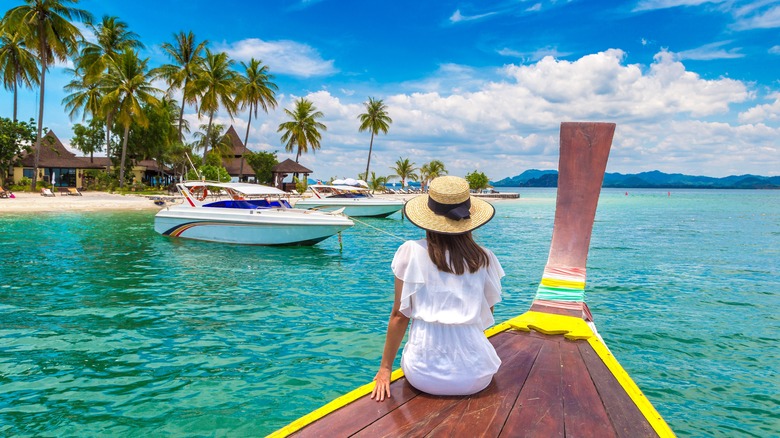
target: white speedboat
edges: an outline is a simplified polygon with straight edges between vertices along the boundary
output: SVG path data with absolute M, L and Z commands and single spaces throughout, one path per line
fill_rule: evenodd
M 344 215 L 358 217 L 386 217 L 400 210 L 404 204 L 403 200 L 374 197 L 367 188 L 347 185 L 333 185 L 315 184 L 308 187 L 307 192 L 309 196 L 298 200 L 295 204 L 295 208 L 302 209 L 315 209 L 321 211 L 333 211 L 343 209 Z
M 284 197 L 289 195 L 279 189 L 255 184 L 190 181 L 176 184 L 184 199 L 182 203 L 161 209 L 156 215 L 154 224 L 155 230 L 161 235 L 216 242 L 256 245 L 313 245 L 355 224 L 340 211 L 326 212 L 293 209 Z

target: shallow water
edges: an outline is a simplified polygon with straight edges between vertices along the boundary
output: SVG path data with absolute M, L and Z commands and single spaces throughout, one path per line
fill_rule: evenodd
M 153 212 L 0 215 L 0 434 L 10 436 L 137 436 L 141 435 L 254 436 L 266 434 L 371 379 L 379 362 L 392 295 L 391 258 L 402 239 L 421 238 L 423 233 L 395 214 L 388 219 L 366 219 L 343 233 L 343 250 L 335 237 L 308 248 L 247 247 L 165 238 L 152 231 Z M 587 297 L 599 330 L 610 349 L 679 436 L 780 436 L 779 354 L 776 337 L 780 329 L 780 191 L 667 191 L 607 189 L 602 193 L 589 255 Z M 507 319 L 528 309 L 546 261 L 554 218 L 555 190 L 520 189 L 520 200 L 496 202 L 497 218 L 476 233 L 479 241 L 494 250 L 506 271 L 504 301 L 496 307 L 496 320 Z

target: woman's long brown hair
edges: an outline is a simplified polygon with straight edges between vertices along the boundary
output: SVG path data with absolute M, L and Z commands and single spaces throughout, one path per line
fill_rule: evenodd
M 426 236 L 428 244 L 428 253 L 430 258 L 440 271 L 461 275 L 468 269 L 471 274 L 483 267 L 487 267 L 489 263 L 488 255 L 473 239 L 471 232 L 458 235 L 443 234 L 430 231 L 426 231 Z

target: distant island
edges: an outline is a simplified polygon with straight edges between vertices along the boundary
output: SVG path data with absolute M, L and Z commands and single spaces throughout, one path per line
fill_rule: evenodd
M 767 177 L 747 174 L 748 175 L 731 176 L 720 178 L 679 174 L 667 174 L 656 170 L 634 174 L 606 173 L 604 178 L 603 187 L 608 188 L 652 188 L 675 189 L 690 188 L 713 189 L 780 189 L 780 176 Z M 502 179 L 491 183 L 492 187 L 557 187 L 558 172 L 554 170 L 542 170 L 530 169 L 517 176 Z

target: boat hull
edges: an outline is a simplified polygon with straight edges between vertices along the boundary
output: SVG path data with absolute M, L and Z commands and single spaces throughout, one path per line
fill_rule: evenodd
M 344 208 L 343 214 L 352 217 L 386 217 L 397 212 L 402 209 L 404 204 L 401 200 L 370 198 L 360 198 L 352 199 L 348 198 L 336 199 L 319 199 L 312 198 L 298 200 L 293 207 L 306 210 L 315 209 L 321 211 L 333 211 Z
M 251 210 L 237 209 L 172 207 L 160 211 L 155 217 L 155 231 L 166 236 L 215 242 L 251 245 L 313 245 L 339 232 L 352 226 L 353 222 L 344 216 L 319 214 L 304 214 L 308 212 L 290 209 L 266 210 Z

